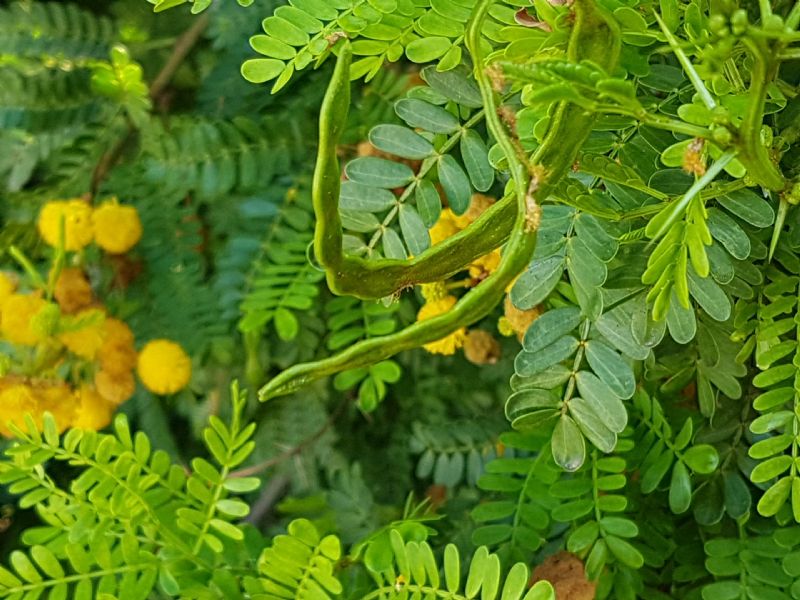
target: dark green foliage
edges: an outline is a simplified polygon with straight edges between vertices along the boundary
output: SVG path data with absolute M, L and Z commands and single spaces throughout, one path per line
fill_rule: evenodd
M 451 0 L 167 0 L 65 3 L 24 0 L 0 7 L 0 269 L 20 271 L 9 250 L 19 248 L 45 277 L 53 254 L 35 232 L 37 213 L 50 200 L 82 196 L 96 204 L 113 195 L 138 210 L 144 237 L 128 255 L 112 256 L 93 248 L 69 258 L 88 272 L 100 302 L 133 328 L 138 345 L 161 336 L 179 341 L 191 356 L 194 375 L 187 390 L 159 399 L 140 387 L 108 432 L 37 430 L 32 421 L 0 446 L 0 492 L 12 529 L 1 538 L 0 596 L 14 599 L 408 599 L 556 600 L 550 584 L 529 585 L 531 572 L 560 550 L 573 554 L 585 567 L 578 577 L 599 599 L 648 600 L 800 599 L 800 372 L 798 314 L 800 291 L 798 36 L 800 8 L 785 0 L 493 1 L 481 33 L 488 64 L 474 65 L 463 38 L 476 2 Z M 410 326 L 429 299 L 401 284 L 395 296 L 372 301 L 332 294 L 314 257 L 316 215 L 311 200 L 320 104 L 341 37 L 349 38 L 354 54 L 352 104 L 337 153 L 343 169 L 339 204 L 345 254 L 365 260 L 419 260 L 443 235 L 474 226 L 486 196 L 508 203 L 513 185 L 507 157 L 489 131 L 475 69 L 487 69 L 503 125 L 523 163 L 535 155 L 566 101 L 593 115 L 593 128 L 566 176 L 547 194 L 536 194 L 546 166 L 530 163 L 529 216 L 539 235 L 534 256 L 490 316 L 455 333 L 489 333 L 497 344 L 483 357 L 470 346 L 444 358 L 420 349 L 343 372 L 262 406 L 228 385 L 237 378 L 255 390 L 292 364 L 324 358 Z M 593 56 L 577 59 L 565 52 L 578 4 L 599 4 L 620 31 L 620 66 L 607 72 Z M 472 263 L 442 283 L 437 293 L 457 297 L 486 284 L 487 267 Z M 511 226 L 499 219 L 479 234 L 506 242 Z M 0 346 L 0 394 L 6 382 L 6 346 Z

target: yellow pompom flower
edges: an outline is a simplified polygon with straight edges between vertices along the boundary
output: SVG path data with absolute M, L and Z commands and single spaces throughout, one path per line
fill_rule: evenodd
M 138 374 L 143 384 L 152 392 L 163 395 L 174 393 L 184 388 L 189 382 L 191 375 L 191 363 L 190 359 L 181 346 L 174 342 L 163 339 L 158 339 L 147 343 L 138 356 Z
M 441 213 L 438 220 L 429 231 L 431 241 L 431 245 L 435 245 L 451 237 L 457 233 L 462 229 L 458 222 L 458 218 L 449 208 L 445 208 Z
M 47 307 L 47 302 L 36 295 L 13 294 L 4 301 L 2 314 L 0 318 L 0 332 L 4 338 L 13 344 L 32 346 L 37 344 L 43 337 L 36 327 L 34 327 L 32 322 L 35 316 Z
M 45 412 L 51 413 L 55 419 L 59 431 L 63 431 L 72 425 L 77 406 L 77 397 L 70 386 L 62 382 L 56 383 L 47 383 L 34 385 L 34 390 L 39 401 L 37 412 L 34 418 L 40 427 Z
M 100 369 L 111 375 L 119 375 L 128 374 L 135 368 L 137 361 L 137 356 L 134 346 L 134 336 L 127 324 L 117 319 L 106 317 L 104 325 L 104 341 L 99 354 Z
M 509 295 L 507 295 L 504 304 L 504 317 L 501 318 L 498 327 L 500 333 L 505 336 L 510 336 L 515 334 L 521 343 L 526 332 L 529 327 L 543 312 L 539 306 L 529 310 L 521 310 L 514 306 Z
M 0 271 L 0 311 L 5 301 L 15 292 L 17 285 L 16 279 L 7 273 Z
M 440 284 L 422 285 L 423 295 L 427 301 L 418 312 L 417 321 L 422 321 L 448 312 L 457 302 L 456 297 L 443 292 L 444 286 Z M 425 350 L 433 354 L 451 355 L 463 345 L 466 335 L 466 328 L 461 328 L 437 341 L 423 345 Z
M 78 251 L 91 243 L 93 237 L 92 226 L 92 207 L 81 199 L 73 199 L 62 201 L 52 201 L 45 204 L 40 211 L 38 221 L 38 229 L 41 236 L 46 243 L 52 247 L 57 247 L 59 243 L 61 223 L 63 218 L 65 238 L 64 243 L 66 251 Z
M 74 318 L 86 321 L 86 325 L 74 330 L 61 333 L 58 337 L 61 342 L 74 354 L 87 360 L 93 360 L 104 343 L 104 316 L 101 310 L 95 309 L 89 309 L 78 313 Z
M 99 430 L 107 426 L 111 421 L 114 410 L 114 406 L 99 394 L 99 393 L 89 386 L 83 385 L 78 392 L 78 404 L 72 424 L 73 427 L 85 430 Z
M 95 243 L 110 254 L 122 254 L 128 251 L 139 242 L 142 234 L 142 226 L 137 210 L 131 206 L 125 206 L 118 204 L 117 200 L 113 199 L 102 203 L 94 212 L 92 217 Z
M 63 311 L 68 314 L 74 313 L 91 304 L 93 300 L 93 294 L 91 286 L 84 272 L 78 268 L 64 268 L 59 275 L 55 285 L 54 296 L 57 302 Z
M 133 394 L 135 390 L 135 381 L 131 371 L 126 371 L 117 373 L 101 370 L 95 374 L 94 382 L 98 393 L 107 401 L 115 405 L 120 405 L 129 399 Z
M 469 274 L 473 279 L 482 280 L 492 274 L 499 266 L 501 259 L 501 254 L 499 249 L 496 249 L 471 263 L 469 267 Z
M 491 333 L 480 329 L 476 329 L 467 332 L 464 344 L 464 354 L 468 361 L 477 365 L 492 365 L 497 363 L 501 355 L 501 346 Z
M 36 414 L 38 406 L 38 400 L 31 386 L 23 383 L 15 383 L 3 388 L 0 392 L 0 434 L 6 437 L 13 437 L 9 427 L 12 423 L 24 429 L 24 415 L 27 413 Z

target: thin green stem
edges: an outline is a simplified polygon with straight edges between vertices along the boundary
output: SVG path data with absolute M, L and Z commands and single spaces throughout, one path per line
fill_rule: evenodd
M 785 22 L 787 28 L 794 30 L 800 25 L 800 1 L 797 1 L 793 7 L 787 18 Z
M 721 156 L 706 172 L 703 176 L 696 180 L 695 182 L 679 201 L 673 203 L 670 212 L 662 219 L 653 219 L 647 227 L 647 232 L 651 239 L 656 240 L 666 233 L 670 228 L 685 211 L 692 200 L 719 175 L 724 168 L 736 157 L 735 151 L 729 151 Z
M 717 105 L 713 97 L 710 93 L 688 57 L 683 50 L 675 37 L 658 14 L 654 13 L 656 19 L 670 46 L 690 80 L 695 89 L 703 102 L 709 110 L 713 110 Z

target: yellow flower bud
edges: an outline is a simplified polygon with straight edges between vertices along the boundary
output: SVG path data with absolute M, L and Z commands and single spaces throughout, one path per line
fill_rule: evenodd
M 89 386 L 84 385 L 80 389 L 78 393 L 79 402 L 77 407 L 72 425 L 73 427 L 85 430 L 98 430 L 107 426 L 111 421 L 114 410 L 114 406 L 100 395 L 99 393 Z
M 142 235 L 142 227 L 137 210 L 131 206 L 122 206 L 114 199 L 102 203 L 94 212 L 92 217 L 95 243 L 109 254 L 122 254 L 128 251 L 137 244 Z
M 451 334 L 446 336 L 439 340 L 424 345 L 424 349 L 430 353 L 446 355 L 451 355 L 463 345 L 466 333 L 466 329 L 462 327 Z M 456 304 L 457 300 L 454 296 L 450 295 L 437 298 L 435 294 L 431 294 L 431 299 L 418 311 L 417 320 L 421 321 L 446 313 Z
M 81 199 L 73 199 L 64 201 L 52 201 L 45 204 L 41 209 L 38 220 L 38 229 L 43 240 L 52 247 L 57 247 L 59 243 L 62 219 L 64 223 L 64 246 L 67 251 L 78 251 L 92 242 L 92 207 Z
M 189 382 L 191 375 L 191 363 L 190 359 L 181 346 L 174 342 L 163 339 L 150 341 L 139 354 L 137 368 L 140 379 L 147 389 L 155 393 L 163 395 L 174 393 L 184 388 Z
M 3 305 L 2 315 L 0 321 L 0 332 L 5 339 L 13 344 L 28 346 L 34 346 L 43 339 L 40 329 L 33 326 L 33 318 L 47 307 L 47 302 L 37 295 L 11 294 Z

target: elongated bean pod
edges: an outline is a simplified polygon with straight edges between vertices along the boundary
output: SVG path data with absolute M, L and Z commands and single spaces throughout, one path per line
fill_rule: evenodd
M 316 220 L 314 249 L 317 260 L 325 268 L 328 286 L 334 293 L 368 299 L 383 298 L 417 284 L 442 280 L 464 269 L 478 258 L 492 251 L 508 239 L 516 216 L 517 206 L 510 197 L 496 203 L 486 211 L 467 229 L 447 239 L 410 260 L 366 260 L 344 254 L 342 244 L 342 225 L 338 210 L 340 187 L 340 169 L 336 152 L 338 140 L 346 123 L 350 98 L 350 74 L 351 50 L 349 42 L 344 41 L 341 45 L 335 70 L 321 107 L 320 120 L 319 146 L 312 191 Z
M 564 102 L 556 108 L 548 133 L 528 164 L 523 163 L 519 158 L 514 144 L 506 132 L 498 116 L 492 87 L 485 70 L 480 46 L 482 23 L 494 0 L 480 0 L 474 10 L 467 32 L 467 44 L 476 65 L 475 73 L 486 112 L 487 124 L 507 159 L 512 178 L 515 217 L 512 234 L 504 250 L 499 267 L 486 280 L 462 297 L 449 312 L 414 324 L 394 334 L 362 341 L 335 355 L 322 360 L 293 366 L 272 379 L 260 392 L 260 400 L 290 393 L 316 379 L 348 369 L 367 366 L 399 353 L 440 339 L 485 317 L 504 296 L 506 288 L 529 263 L 535 248 L 541 201 L 545 200 L 554 186 L 568 171 L 592 128 L 593 115 L 578 107 Z M 609 70 L 617 63 L 620 35 L 615 23 L 606 17 L 594 0 L 574 0 L 573 7 L 576 18 L 568 49 L 569 58 L 576 61 L 589 57 Z

